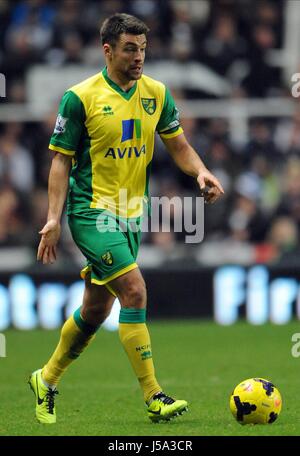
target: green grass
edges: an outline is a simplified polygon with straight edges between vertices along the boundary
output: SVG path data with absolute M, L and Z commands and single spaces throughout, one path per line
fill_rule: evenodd
M 160 424 L 153 424 L 148 420 L 139 387 L 116 334 L 102 330 L 87 351 L 69 368 L 60 385 L 57 401 L 58 423 L 49 427 L 37 423 L 34 417 L 34 397 L 26 382 L 31 371 L 42 366 L 56 344 L 60 332 L 38 330 L 27 332 L 11 330 L 6 332 L 7 342 L 7 358 L 0 358 L 1 391 L 0 410 L 0 435 L 56 435 L 154 436 L 269 435 L 300 435 L 299 411 L 300 407 L 299 385 L 300 359 L 291 357 L 291 335 L 300 330 L 299 323 L 294 322 L 284 326 L 267 325 L 256 327 L 241 323 L 228 327 L 221 327 L 213 323 L 195 321 L 157 322 L 149 324 L 158 380 L 168 394 L 187 399 L 190 404 L 189 413 L 171 422 Z M 243 379 L 258 376 L 272 380 L 280 390 L 283 397 L 283 410 L 277 421 L 273 425 L 257 426 L 242 426 L 235 422 L 229 410 L 229 396 L 234 386 Z

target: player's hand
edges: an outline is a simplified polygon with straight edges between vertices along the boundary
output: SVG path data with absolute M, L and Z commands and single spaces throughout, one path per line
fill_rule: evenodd
M 39 245 L 37 255 L 37 260 L 43 261 L 43 264 L 52 264 L 56 259 L 57 254 L 56 250 L 56 246 L 60 236 L 61 228 L 60 223 L 54 220 L 49 220 L 43 228 L 43 229 L 38 233 L 42 235 Z
M 224 190 L 218 179 L 211 173 L 206 169 L 200 171 L 198 176 L 197 181 L 200 187 L 201 196 L 203 196 L 206 203 L 214 203 L 220 196 L 224 194 Z

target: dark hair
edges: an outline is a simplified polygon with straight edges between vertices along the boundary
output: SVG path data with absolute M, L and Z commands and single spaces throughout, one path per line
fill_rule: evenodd
M 136 35 L 147 34 L 150 30 L 146 24 L 142 21 L 134 16 L 128 14 L 122 13 L 116 13 L 105 20 L 102 25 L 100 29 L 100 33 L 102 44 L 108 43 L 113 46 L 117 43 L 120 34 L 126 33 Z

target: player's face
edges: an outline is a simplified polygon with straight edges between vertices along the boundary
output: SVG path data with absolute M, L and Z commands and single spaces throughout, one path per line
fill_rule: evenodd
M 114 71 L 116 71 L 129 81 L 132 80 L 137 80 L 141 78 L 143 70 L 143 66 L 145 58 L 146 41 L 146 37 L 144 34 L 140 35 L 121 34 L 114 48 L 111 47 L 110 63 Z

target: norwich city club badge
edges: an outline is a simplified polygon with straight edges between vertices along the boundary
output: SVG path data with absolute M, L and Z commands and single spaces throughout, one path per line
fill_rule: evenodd
M 111 266 L 113 264 L 113 260 L 112 253 L 109 251 L 107 252 L 101 256 L 102 261 L 108 266 Z
M 142 103 L 143 107 L 148 114 L 153 115 L 156 110 L 156 99 L 154 98 L 141 98 Z

